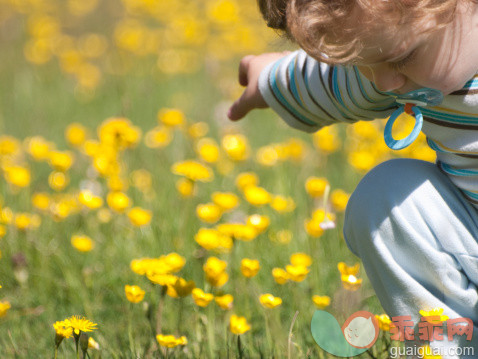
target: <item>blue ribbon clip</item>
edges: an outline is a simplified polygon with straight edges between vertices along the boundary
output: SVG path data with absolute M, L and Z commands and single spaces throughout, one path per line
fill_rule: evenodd
M 429 88 L 423 88 L 421 89 L 415 90 L 402 95 L 390 94 L 396 98 L 396 102 L 400 105 L 392 114 L 387 122 L 384 131 L 384 140 L 388 147 L 394 150 L 399 150 L 407 147 L 415 141 L 421 130 L 423 123 L 423 116 L 418 106 L 438 106 L 443 100 L 443 95 L 441 91 Z M 410 114 L 415 114 L 415 124 L 413 130 L 406 138 L 399 140 L 394 139 L 392 135 L 392 128 L 396 119 L 405 111 Z

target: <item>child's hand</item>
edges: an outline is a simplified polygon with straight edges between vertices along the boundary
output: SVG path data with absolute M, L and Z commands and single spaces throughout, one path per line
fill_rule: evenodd
M 258 87 L 258 79 L 261 72 L 267 65 L 289 54 L 289 51 L 278 53 L 267 53 L 256 56 L 250 55 L 243 57 L 239 66 L 239 84 L 246 87 L 243 93 L 239 99 L 235 101 L 229 110 L 227 115 L 232 121 L 236 121 L 244 117 L 247 113 L 256 108 L 267 108 L 268 106 L 261 94 Z

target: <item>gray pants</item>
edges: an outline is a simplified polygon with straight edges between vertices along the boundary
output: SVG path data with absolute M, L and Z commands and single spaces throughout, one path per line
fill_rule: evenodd
M 365 271 L 385 311 L 390 317 L 410 315 L 415 324 L 420 322 L 419 310 L 440 307 L 450 319 L 465 317 L 471 319 L 474 324 L 472 341 L 467 341 L 464 336 L 455 336 L 452 342 L 448 341 L 445 329 L 442 341 L 431 341 L 430 347 L 443 349 L 443 358 L 478 358 L 478 210 L 473 207 L 447 177 L 432 163 L 409 159 L 394 159 L 381 164 L 369 172 L 359 184 L 350 198 L 345 215 L 344 236 L 350 250 L 362 260 Z M 474 355 L 455 355 L 464 347 L 473 347 Z M 416 342 L 409 341 L 406 346 L 417 346 Z

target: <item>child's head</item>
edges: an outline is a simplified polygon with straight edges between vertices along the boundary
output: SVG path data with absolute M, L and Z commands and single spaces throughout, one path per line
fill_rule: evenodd
M 402 93 L 421 87 L 430 87 L 439 89 L 446 93 L 459 88 L 478 71 L 478 52 L 476 44 L 478 40 L 478 14 L 476 0 L 258 0 L 261 11 L 269 26 L 281 30 L 294 40 L 311 56 L 322 62 L 333 63 L 354 63 L 358 65 L 361 72 L 375 83 L 380 90 Z M 415 60 L 404 67 L 404 55 L 410 55 L 413 51 Z M 458 56 L 477 56 L 458 61 Z M 402 63 L 392 67 L 397 60 Z

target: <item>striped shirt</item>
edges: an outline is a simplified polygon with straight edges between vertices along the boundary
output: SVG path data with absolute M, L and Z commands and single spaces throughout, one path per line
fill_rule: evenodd
M 307 132 L 314 132 L 325 126 L 338 122 L 353 123 L 362 120 L 369 120 L 388 117 L 398 106 L 393 97 L 379 90 L 354 66 L 330 65 L 316 61 L 300 49 L 267 66 L 261 73 L 259 80 L 259 89 L 267 104 L 292 127 Z M 426 135 L 428 144 L 437 154 L 437 165 L 464 194 L 473 205 L 478 209 L 478 73 L 463 86 L 463 88 L 446 96 L 439 106 L 419 107 L 423 114 L 423 123 L 422 132 Z

